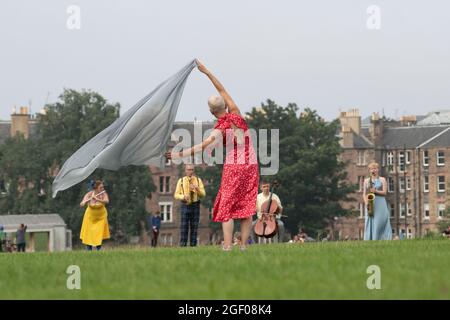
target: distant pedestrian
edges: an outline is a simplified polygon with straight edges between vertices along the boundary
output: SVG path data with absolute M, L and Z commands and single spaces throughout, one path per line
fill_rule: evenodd
M 16 239 L 17 251 L 20 252 L 25 252 L 26 244 L 25 235 L 27 227 L 27 226 L 23 224 L 22 223 L 16 233 Z
M 0 225 L 0 252 L 4 252 L 3 247 L 6 243 L 6 234 L 5 234 L 3 225 Z
M 159 211 L 156 211 L 153 215 L 151 219 L 152 234 L 151 245 L 152 247 L 156 247 L 159 234 L 159 232 L 161 225 L 161 216 Z

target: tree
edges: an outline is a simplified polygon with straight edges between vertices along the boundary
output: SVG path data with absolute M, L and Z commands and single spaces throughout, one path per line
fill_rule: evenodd
M 280 186 L 276 193 L 280 196 L 284 206 L 284 214 L 288 216 L 285 220 L 287 229 L 295 233 L 300 227 L 304 227 L 307 232 L 316 232 L 323 229 L 336 217 L 351 214 L 342 208 L 339 201 L 348 200 L 347 196 L 355 189 L 354 185 L 349 185 L 346 180 L 345 164 L 338 160 L 338 155 L 342 152 L 337 135 L 338 121 L 326 122 L 314 111 L 308 108 L 298 115 L 299 110 L 296 104 L 290 103 L 285 107 L 279 106 L 269 99 L 258 108 L 254 108 L 247 115 L 249 126 L 255 129 L 280 129 L 279 153 L 280 169 L 276 178 L 280 182 Z
M 75 231 L 80 229 L 84 210 L 79 204 L 83 196 L 87 191 L 87 182 L 85 181 L 59 193 L 56 199 L 52 198 L 51 186 L 57 170 L 77 149 L 119 117 L 120 105 L 108 103 L 100 94 L 90 91 L 78 91 L 67 89 L 61 94 L 59 101 L 45 107 L 46 113 L 38 116 L 38 124 L 37 135 L 27 140 L 20 135 L 7 140 L 0 148 L 0 175 L 9 185 L 8 194 L 0 199 L 0 212 L 20 214 L 29 213 L 59 213 L 67 223 L 68 227 Z M 108 207 L 108 215 L 113 239 L 123 235 L 138 234 L 140 222 L 145 216 L 145 199 L 155 188 L 152 182 L 149 169 L 145 166 L 130 166 L 117 171 L 97 170 L 88 179 L 103 179 L 111 201 Z M 74 238 L 78 238 L 78 232 L 73 232 Z

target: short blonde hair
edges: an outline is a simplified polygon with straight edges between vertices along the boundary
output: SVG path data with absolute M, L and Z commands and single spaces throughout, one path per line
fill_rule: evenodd
M 371 162 L 370 164 L 369 162 L 368 168 L 371 169 L 372 167 L 376 167 L 379 168 L 379 164 L 376 162 Z
M 221 96 L 213 95 L 209 97 L 208 101 L 208 105 L 210 109 L 210 110 L 213 114 L 218 112 L 225 111 L 225 103 L 224 99 Z

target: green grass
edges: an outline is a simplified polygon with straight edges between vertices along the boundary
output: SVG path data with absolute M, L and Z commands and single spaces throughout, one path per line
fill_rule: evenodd
M 96 252 L 77 251 L 58 253 L 0 254 L 0 299 L 7 299 L 450 299 L 450 240 L 408 240 L 384 242 L 330 242 L 326 243 L 255 245 L 242 253 L 235 247 L 232 252 L 224 252 L 218 247 L 138 249 L 119 249 Z M 67 290 L 66 285 L 67 277 L 66 270 L 69 265 L 78 265 L 81 270 L 81 290 Z M 381 269 L 381 290 L 369 290 L 365 284 L 369 275 L 366 271 L 369 265 L 378 265 Z

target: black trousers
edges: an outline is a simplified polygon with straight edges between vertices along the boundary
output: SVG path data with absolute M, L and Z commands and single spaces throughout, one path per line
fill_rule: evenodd
M 184 203 L 181 204 L 181 227 L 180 242 L 180 246 L 187 246 L 187 242 L 189 233 L 190 230 L 190 246 L 197 246 L 197 234 L 199 222 L 200 214 L 200 203 L 199 202 L 188 205 Z
M 21 243 L 17 244 L 17 251 L 20 252 L 25 252 L 26 243 Z
M 157 229 L 152 229 L 152 234 L 151 245 L 152 247 L 156 247 L 157 246 L 157 242 L 159 234 L 159 230 Z

